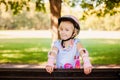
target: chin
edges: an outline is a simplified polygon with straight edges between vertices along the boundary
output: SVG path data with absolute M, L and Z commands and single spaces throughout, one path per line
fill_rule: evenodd
M 65 38 L 61 38 L 61 40 L 67 40 Z
M 66 40 L 68 38 L 64 37 L 61 37 L 61 40 Z
M 60 39 L 63 40 L 67 40 L 65 39 Z

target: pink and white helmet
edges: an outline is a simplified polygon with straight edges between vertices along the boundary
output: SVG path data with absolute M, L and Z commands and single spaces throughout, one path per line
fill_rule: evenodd
M 58 24 L 59 26 L 61 22 L 64 21 L 68 21 L 72 22 L 74 26 L 78 31 L 79 34 L 80 28 L 79 22 L 77 18 L 71 15 L 66 15 L 61 17 L 58 19 Z

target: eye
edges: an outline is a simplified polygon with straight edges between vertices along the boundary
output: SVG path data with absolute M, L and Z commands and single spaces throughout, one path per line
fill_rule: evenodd
M 65 30 L 68 31 L 70 30 L 66 28 Z
M 62 31 L 63 31 L 63 28 L 60 28 L 57 30 Z

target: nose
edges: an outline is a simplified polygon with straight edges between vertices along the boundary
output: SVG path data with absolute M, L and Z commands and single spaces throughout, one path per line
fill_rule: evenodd
M 64 34 L 65 34 L 65 30 L 62 30 L 61 33 Z

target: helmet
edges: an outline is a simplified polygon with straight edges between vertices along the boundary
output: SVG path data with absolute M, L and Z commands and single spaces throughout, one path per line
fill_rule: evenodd
M 58 24 L 59 26 L 61 22 L 64 21 L 68 21 L 72 22 L 74 26 L 78 31 L 79 34 L 80 28 L 80 27 L 78 19 L 75 17 L 70 15 L 66 15 L 61 17 L 58 19 Z

